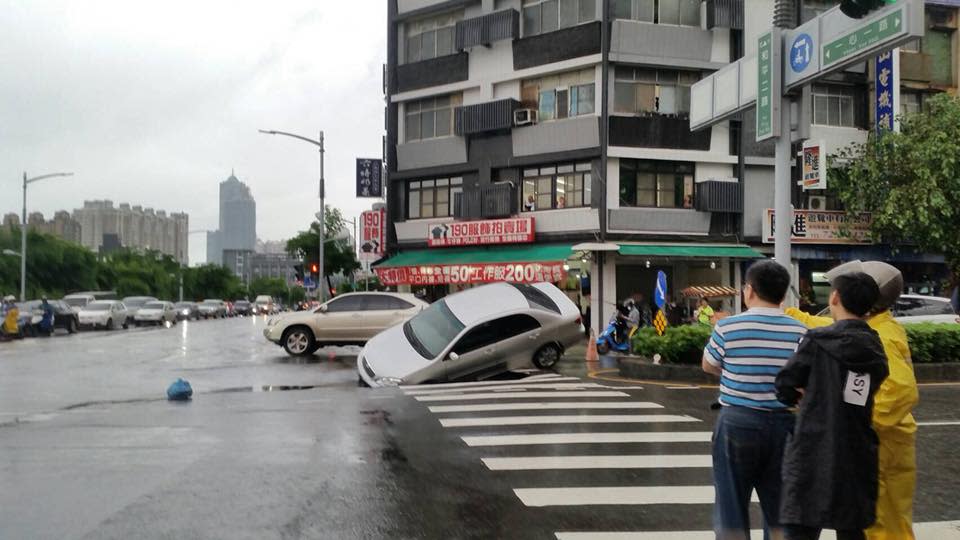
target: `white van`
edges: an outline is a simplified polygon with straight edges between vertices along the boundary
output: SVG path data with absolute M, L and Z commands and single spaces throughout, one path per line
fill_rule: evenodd
M 71 307 L 69 308 L 77 315 L 88 304 L 97 300 L 97 299 L 93 294 L 85 293 L 76 293 L 65 296 L 62 300 Z

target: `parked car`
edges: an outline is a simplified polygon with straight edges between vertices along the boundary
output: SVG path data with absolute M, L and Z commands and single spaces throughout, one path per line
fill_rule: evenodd
M 199 315 L 205 319 L 214 318 L 225 318 L 227 313 L 225 302 L 223 300 L 215 299 L 204 299 L 198 306 Z
M 171 325 L 177 323 L 177 313 L 173 303 L 166 301 L 153 301 L 145 304 L 140 308 L 134 317 L 135 322 L 137 326 L 148 324 L 163 325 L 169 322 Z
M 150 296 L 131 296 L 123 298 L 122 303 L 125 305 L 128 312 L 127 319 L 127 325 L 135 323 L 135 316 L 137 312 L 142 306 L 148 302 L 154 302 L 159 300 L 158 298 Z
M 258 314 L 263 314 L 272 315 L 278 313 L 277 305 L 272 297 L 268 295 L 260 295 L 255 298 L 254 303 Z
M 82 309 L 78 315 L 81 328 L 102 328 L 108 330 L 121 328 L 125 329 L 128 328 L 128 317 L 129 313 L 124 303 L 116 300 L 103 300 L 89 303 Z
M 304 311 L 280 315 L 269 320 L 263 335 L 270 341 L 283 347 L 288 354 L 296 356 L 313 354 L 321 345 L 346 344 L 362 344 L 384 330 L 408 320 L 429 306 L 425 302 L 408 293 L 370 292 L 359 292 L 339 295 L 311 311 Z
M 72 311 L 76 314 L 78 314 L 82 308 L 88 304 L 97 300 L 94 295 L 87 293 L 74 293 L 76 294 L 65 295 L 62 301 L 69 305 Z
M 493 283 L 447 296 L 405 323 L 391 328 L 371 339 L 363 349 L 357 360 L 360 381 L 370 386 L 390 386 L 431 382 L 484 379 L 508 370 L 533 366 L 543 369 L 555 366 L 567 347 L 583 340 L 583 329 L 579 308 L 561 291 L 549 283 L 527 284 Z
M 233 307 L 235 316 L 248 316 L 254 314 L 253 308 L 253 304 L 246 300 L 239 300 L 234 303 Z
M 200 316 L 197 303 L 193 302 L 177 302 L 174 306 L 177 311 L 177 316 L 178 320 L 198 320 Z
M 40 323 L 43 315 L 42 300 L 34 300 L 18 304 L 20 327 L 25 335 L 37 335 L 41 333 Z M 79 320 L 77 315 L 69 304 L 61 300 L 47 300 L 54 312 L 53 329 L 61 328 L 72 334 L 78 331 L 79 325 Z
M 892 310 L 895 320 L 903 324 L 926 322 L 939 323 L 958 323 L 958 316 L 953 310 L 949 298 L 909 294 L 903 294 L 897 301 Z M 819 315 L 830 316 L 829 308 L 820 311 Z

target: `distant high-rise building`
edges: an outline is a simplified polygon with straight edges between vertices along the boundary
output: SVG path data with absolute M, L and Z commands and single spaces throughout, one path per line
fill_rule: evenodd
M 122 203 L 116 208 L 110 200 L 84 201 L 84 206 L 73 211 L 72 219 L 79 223 L 78 242 L 95 251 L 100 251 L 105 245 L 109 249 L 115 248 L 118 242 L 122 247 L 157 251 L 171 256 L 183 265 L 188 265 L 188 237 L 189 219 L 186 213 L 174 213 L 168 214 L 164 211 Z M 53 223 L 63 217 L 58 213 Z
M 28 215 L 27 221 L 29 230 L 37 231 L 53 235 L 68 241 L 76 243 L 81 243 L 81 224 L 71 216 L 69 212 L 63 210 L 55 212 L 53 220 L 46 220 L 41 212 L 33 212 Z M 18 215 L 14 213 L 7 213 L 3 219 L 3 225 L 19 227 L 20 223 L 20 219 Z
M 208 233 L 207 262 L 222 264 L 232 269 L 241 278 L 249 278 L 248 273 L 242 270 L 247 265 L 236 262 L 246 260 L 246 255 L 254 253 L 256 246 L 256 204 L 248 186 L 242 182 L 231 172 L 230 176 L 219 185 L 219 229 Z

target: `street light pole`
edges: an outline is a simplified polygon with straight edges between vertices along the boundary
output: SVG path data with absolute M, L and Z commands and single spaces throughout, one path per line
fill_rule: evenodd
M 23 182 L 22 186 L 23 194 L 22 219 L 21 228 L 21 249 L 20 253 L 21 261 L 21 271 L 20 298 L 21 302 L 26 302 L 26 270 L 27 248 L 27 222 L 26 197 L 28 184 L 48 178 L 72 176 L 74 173 L 55 173 L 28 178 L 26 171 L 23 174 Z
M 319 133 L 319 140 L 314 140 L 295 134 L 281 131 L 271 130 L 258 130 L 260 133 L 274 135 L 282 135 L 298 139 L 316 146 L 319 148 L 320 156 L 320 168 L 319 189 L 320 209 L 318 213 L 318 217 L 320 222 L 318 236 L 318 282 L 318 297 L 320 301 L 326 300 L 326 288 L 324 276 L 324 248 L 325 226 L 324 222 L 325 206 L 324 171 L 324 134 L 322 130 Z

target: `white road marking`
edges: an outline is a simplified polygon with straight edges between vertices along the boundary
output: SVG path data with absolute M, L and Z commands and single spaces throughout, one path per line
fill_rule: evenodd
M 526 506 L 533 507 L 556 506 L 617 505 L 684 504 L 713 504 L 715 496 L 714 486 L 710 485 L 702 486 L 645 486 L 623 487 L 573 487 L 551 488 L 532 488 L 514 489 L 515 493 Z M 755 492 L 751 500 L 757 502 Z
M 696 418 L 684 415 L 667 415 L 562 415 L 481 417 L 473 418 L 444 418 L 438 419 L 443 427 L 509 426 L 522 425 L 619 423 L 652 423 L 701 422 Z
M 478 412 L 494 411 L 525 410 L 607 409 L 660 409 L 664 406 L 650 402 L 626 402 L 622 401 L 590 402 L 567 401 L 565 402 L 522 402 L 462 405 L 432 406 L 428 407 L 431 413 L 439 413 Z
M 960 425 L 960 421 L 929 421 L 925 422 L 917 422 L 917 426 L 945 426 Z
M 531 383 L 524 383 L 500 386 L 473 387 L 469 388 L 426 389 L 411 391 L 404 391 L 408 395 L 431 395 L 494 391 L 498 392 L 514 390 L 545 389 L 560 390 L 570 390 L 584 388 L 611 388 L 611 387 L 590 382 L 555 383 L 551 382 Z
M 491 470 L 543 470 L 566 469 L 638 469 L 661 468 L 712 468 L 712 455 L 576 455 L 574 456 L 514 457 L 496 458 L 482 458 L 482 462 Z
M 539 445 L 580 444 L 631 443 L 668 443 L 691 442 L 711 442 L 712 432 L 604 432 L 504 435 L 482 436 L 465 436 L 461 438 L 469 447 L 492 446 Z
M 558 374 L 544 374 L 527 377 L 520 379 L 506 380 L 484 381 L 449 383 L 410 385 L 406 385 L 399 387 L 403 390 L 429 389 L 446 388 L 457 388 L 477 386 L 503 385 L 516 384 L 522 382 L 545 381 L 553 382 L 557 381 L 582 380 L 577 377 L 562 377 Z
M 656 531 L 634 532 L 555 532 L 556 540 L 714 540 L 715 536 L 714 531 Z M 914 530 L 917 540 L 960 540 L 960 521 L 945 521 L 943 522 L 930 522 L 914 523 Z M 836 540 L 836 532 L 829 530 L 824 530 L 820 538 L 824 540 Z M 762 540 L 764 532 L 760 529 L 751 530 L 751 540 Z
M 516 392 L 467 394 L 443 395 L 415 396 L 415 399 L 422 402 L 449 401 L 486 400 L 492 399 L 515 398 L 547 398 L 570 397 L 587 397 L 591 398 L 604 397 L 629 397 L 629 394 L 617 391 L 592 391 L 584 390 L 582 391 L 565 391 L 543 392 L 538 391 Z

